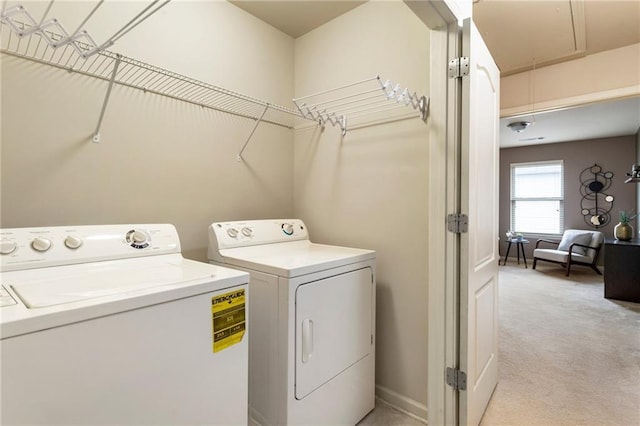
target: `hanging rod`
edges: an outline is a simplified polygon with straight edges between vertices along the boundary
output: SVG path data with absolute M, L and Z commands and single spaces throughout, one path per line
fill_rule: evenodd
M 97 45 L 88 32 L 82 28 L 102 5 L 105 0 L 99 0 L 98 2 L 73 33 L 69 34 L 61 22 L 55 18 L 45 20 L 55 0 L 50 1 L 38 24 L 35 19 L 23 5 L 17 5 L 7 9 L 5 0 L 0 16 L 2 23 L 8 25 L 19 38 L 28 36 L 38 32 L 52 48 L 56 49 L 70 44 L 79 56 L 85 59 L 111 46 L 119 39 L 170 2 L 172 0 L 163 0 L 158 6 L 159 0 L 154 0 L 101 45 Z M 53 38 L 48 35 L 52 33 L 56 33 L 62 36 Z
M 133 88 L 211 109 L 254 120 L 293 129 L 293 117 L 302 117 L 298 111 L 235 92 L 105 50 L 99 52 L 90 58 L 85 58 L 68 45 L 60 49 L 54 49 L 39 32 L 31 32 L 28 36 L 16 37 L 8 26 L 2 21 L 0 36 L 0 52 L 110 82 L 110 83 Z M 46 37 L 59 42 L 64 36 L 45 29 Z M 29 30 L 28 24 L 14 21 L 20 30 Z M 101 118 L 94 136 L 94 142 L 98 139 Z M 106 100 L 101 115 L 106 107 Z M 82 42 L 78 42 L 83 50 Z
M 389 80 L 383 81 L 379 76 L 348 84 L 332 89 L 293 99 L 295 105 L 302 117 L 316 121 L 324 128 L 326 123 L 341 127 L 343 137 L 347 131 L 347 117 L 352 118 L 371 115 L 393 110 L 404 107 L 409 107 L 418 112 L 423 121 L 427 120 L 429 100 L 424 96 L 420 96 L 406 88 L 402 90 L 399 84 L 394 84 Z

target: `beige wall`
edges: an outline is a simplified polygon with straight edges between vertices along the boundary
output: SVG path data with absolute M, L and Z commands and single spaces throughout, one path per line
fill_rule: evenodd
M 378 394 L 422 415 L 426 413 L 427 365 L 427 223 L 429 211 L 427 186 L 428 172 L 428 126 L 417 117 L 392 123 L 354 127 L 342 139 L 339 129 L 329 126 L 322 133 L 314 126 L 299 129 L 295 134 L 294 182 L 294 213 L 308 224 L 312 239 L 318 242 L 367 248 L 377 250 L 377 320 L 376 379 Z M 295 45 L 295 95 L 302 96 L 373 77 L 376 73 L 428 96 L 429 78 L 429 30 L 401 1 L 367 3 L 296 40 Z
M 254 126 L 254 121 L 210 110 L 120 86 L 115 86 L 103 122 L 100 145 L 89 142 L 96 125 L 107 86 L 106 82 L 2 54 L 1 209 L 1 227 L 41 226 L 81 224 L 169 222 L 177 225 L 185 256 L 206 261 L 207 225 L 214 221 L 248 218 L 289 217 L 293 212 L 293 134 L 290 130 L 262 123 L 244 152 L 245 162 L 236 162 L 236 155 Z M 173 2 L 117 42 L 110 50 L 235 91 L 288 106 L 293 95 L 293 39 L 228 3 L 216 2 Z M 106 2 L 86 26 L 99 44 L 141 9 L 141 2 Z M 84 3 L 56 2 L 48 16 L 58 18 L 69 31 L 75 29 L 89 10 Z M 29 2 L 26 7 L 38 18 L 48 2 Z
M 536 111 L 555 109 L 575 105 L 629 96 L 640 96 L 640 43 L 587 56 L 583 58 L 557 64 L 501 78 L 501 117 L 509 116 L 530 112 L 534 106 Z
M 620 137 L 597 139 L 502 149 L 500 153 L 500 232 L 499 236 L 504 242 L 506 232 L 510 227 L 510 164 L 515 163 L 557 160 L 564 160 L 564 205 L 565 229 L 595 229 L 586 224 L 581 213 L 581 190 L 580 173 L 586 168 L 598 163 L 604 172 L 611 171 L 613 175 L 611 186 L 606 192 L 615 197 L 610 213 L 610 222 L 597 230 L 604 232 L 606 238 L 613 238 L 613 229 L 619 218 L 619 209 L 633 209 L 636 205 L 636 188 L 631 184 L 625 184 L 626 174 L 631 168 L 631 159 L 636 158 L 636 147 L 635 136 Z M 536 239 L 546 237 L 524 234 L 530 242 L 525 248 L 527 258 L 531 261 Z M 511 247 L 510 256 L 516 257 L 515 247 Z M 502 243 L 501 249 L 503 257 L 506 250 L 506 244 Z M 601 254 L 599 264 L 605 259 Z

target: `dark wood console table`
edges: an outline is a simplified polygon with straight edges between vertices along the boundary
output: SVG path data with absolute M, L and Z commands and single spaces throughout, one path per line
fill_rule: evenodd
M 633 239 L 629 241 L 623 241 L 611 239 L 605 240 L 604 281 L 604 294 L 605 298 L 621 300 L 640 303 L 640 239 Z

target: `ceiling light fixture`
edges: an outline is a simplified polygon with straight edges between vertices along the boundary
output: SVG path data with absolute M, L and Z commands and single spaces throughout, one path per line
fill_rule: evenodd
M 516 121 L 518 122 L 514 122 L 507 124 L 507 127 L 514 132 L 519 133 L 526 129 L 526 128 L 532 124 L 531 122 L 527 121 Z

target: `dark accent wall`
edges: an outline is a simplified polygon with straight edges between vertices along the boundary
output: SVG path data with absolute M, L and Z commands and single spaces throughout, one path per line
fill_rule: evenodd
M 597 163 L 604 172 L 611 171 L 613 175 L 611 188 L 605 191 L 615 197 L 611 213 L 611 221 L 597 230 L 604 232 L 606 238 L 613 238 L 613 229 L 618 222 L 620 209 L 636 209 L 638 204 L 636 184 L 625 184 L 626 175 L 637 157 L 636 135 L 597 139 L 500 149 L 500 198 L 499 207 L 500 251 L 503 258 L 506 251 L 505 232 L 510 228 L 510 164 L 515 163 L 556 160 L 564 160 L 564 211 L 565 229 L 596 229 L 586 224 L 581 213 L 580 173 L 584 169 Z M 536 235 L 524 235 L 530 242 L 525 249 L 530 268 L 536 240 L 543 237 Z M 515 246 L 512 246 L 509 257 L 516 257 Z M 599 261 L 600 265 L 604 257 L 602 252 Z

